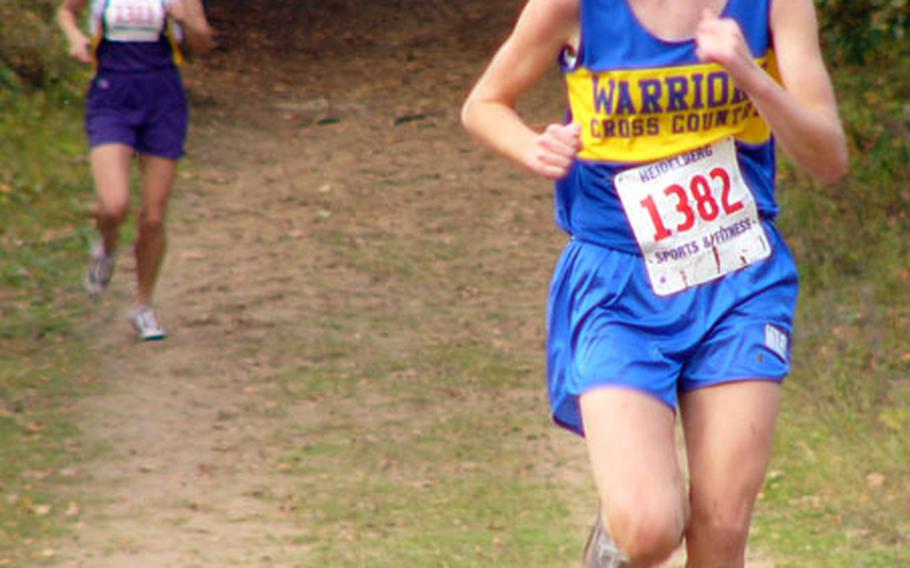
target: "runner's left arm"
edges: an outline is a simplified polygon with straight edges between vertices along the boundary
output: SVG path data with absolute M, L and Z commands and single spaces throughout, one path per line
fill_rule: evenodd
M 197 55 L 202 55 L 212 50 L 216 45 L 214 38 L 215 33 L 207 19 L 201 0 L 173 0 L 168 7 L 168 14 L 180 25 L 184 35 L 185 42 L 191 53 Z
M 833 182 L 846 175 L 848 159 L 845 134 L 838 114 L 833 86 L 823 60 L 819 44 L 817 18 L 812 0 L 773 0 L 771 14 L 771 25 L 782 85 L 760 68 L 751 55 L 738 24 L 731 19 L 723 19 L 706 12 L 696 34 L 699 58 L 724 66 L 739 86 L 744 89 L 759 112 L 769 124 L 777 141 L 794 160 L 823 182 Z

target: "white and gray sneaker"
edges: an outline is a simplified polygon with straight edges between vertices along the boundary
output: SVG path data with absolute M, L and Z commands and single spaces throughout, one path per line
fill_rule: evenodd
M 158 340 L 165 339 L 166 335 L 165 332 L 158 322 L 153 309 L 149 306 L 145 305 L 140 305 L 130 311 L 130 319 L 140 338 L 145 341 Z
M 608 533 L 604 529 L 601 520 L 600 514 L 599 514 L 586 543 L 583 556 L 583 568 L 624 568 L 630 566 L 624 555 L 619 550 Z
M 101 295 L 106 289 L 111 279 L 114 269 L 115 263 L 115 259 L 113 255 L 107 253 L 102 242 L 100 240 L 92 245 L 90 260 L 85 272 L 84 281 L 85 287 L 89 294 L 96 297 Z

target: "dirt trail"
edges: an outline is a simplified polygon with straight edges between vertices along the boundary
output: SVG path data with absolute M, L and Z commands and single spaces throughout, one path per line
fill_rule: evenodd
M 83 402 L 86 434 L 108 449 L 84 471 L 76 497 L 83 511 L 74 538 L 55 547 L 66 568 L 301 566 L 312 542 L 298 521 L 300 513 L 267 496 L 284 493 L 292 481 L 281 458 L 297 434 L 335 423 L 365 430 L 394 418 L 396 402 L 367 394 L 362 399 L 287 392 L 281 376 L 330 365 L 342 379 L 419 346 L 457 345 L 482 340 L 533 363 L 528 389 L 512 393 L 512 403 L 544 414 L 541 355 L 545 292 L 549 272 L 564 239 L 553 228 L 549 185 L 510 168 L 469 141 L 458 126 L 458 109 L 465 92 L 513 20 L 519 3 L 377 0 L 356 5 L 338 0 L 287 2 L 211 0 L 213 23 L 221 30 L 222 49 L 185 71 L 193 108 L 189 159 L 183 165 L 169 223 L 170 247 L 156 302 L 170 338 L 155 344 L 136 344 L 123 316 L 129 301 L 131 260 L 122 254 L 113 286 L 90 325 L 102 360 L 106 394 Z M 583 449 L 574 438 L 550 427 L 539 445 L 540 471 L 574 495 L 580 543 L 590 515 Z M 521 109 L 533 120 L 545 121 L 560 114 L 559 86 L 537 90 Z M 573 566 L 578 555 L 572 543 L 566 565 Z
M 531 238 L 539 228 L 552 232 L 547 193 L 520 207 L 495 211 L 507 198 L 500 192 L 485 203 L 474 189 L 495 176 L 501 185 L 515 188 L 528 179 L 507 170 L 467 140 L 457 125 L 458 102 L 514 13 L 477 2 L 374 1 L 356 9 L 341 2 L 289 2 L 280 7 L 262 0 L 254 2 L 210 2 L 214 23 L 221 30 L 223 49 L 184 72 L 194 109 L 189 158 L 183 166 L 169 221 L 170 246 L 158 293 L 159 316 L 171 335 L 164 343 L 136 344 L 123 316 L 131 293 L 129 254 L 121 255 L 118 275 L 91 325 L 109 389 L 104 395 L 84 402 L 85 432 L 108 449 L 84 474 L 76 497 L 83 511 L 75 539 L 60 544 L 56 554 L 69 567 L 291 566 L 306 552 L 307 540 L 285 510 L 262 495 L 281 492 L 289 481 L 277 460 L 287 448 L 274 433 L 355 414 L 370 401 L 280 400 L 271 379 L 288 369 L 317 365 L 322 355 L 305 346 L 321 341 L 321 311 L 357 310 L 420 315 L 429 303 L 453 306 L 436 324 L 370 338 L 362 352 L 349 354 L 355 365 L 374 354 L 402 351 L 422 333 L 454 341 L 486 330 L 457 325 L 457 302 L 490 302 L 469 285 L 450 292 L 457 297 L 431 299 L 396 282 L 394 260 L 372 257 L 369 241 L 401 242 L 420 232 L 435 232 L 445 246 L 464 238 L 469 248 L 488 249 Z M 523 312 L 495 333 L 536 357 L 542 324 L 541 293 L 549 267 L 527 255 L 512 264 L 537 286 Z M 341 239 L 375 269 L 370 276 L 325 245 Z M 561 435 L 552 447 L 569 444 L 561 461 L 581 459 L 570 437 Z M 500 235 L 494 225 L 518 217 L 533 223 L 525 228 L 513 223 Z M 364 316 L 350 333 L 371 336 L 370 321 Z M 481 224 L 487 236 L 470 242 Z M 559 247 L 557 237 L 536 247 Z M 368 410 L 381 411 L 383 400 Z

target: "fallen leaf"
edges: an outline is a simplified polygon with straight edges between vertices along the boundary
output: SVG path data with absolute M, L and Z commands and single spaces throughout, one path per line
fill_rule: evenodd
M 882 474 L 878 472 L 871 472 L 866 477 L 867 486 L 874 489 L 880 487 L 885 483 L 886 477 Z

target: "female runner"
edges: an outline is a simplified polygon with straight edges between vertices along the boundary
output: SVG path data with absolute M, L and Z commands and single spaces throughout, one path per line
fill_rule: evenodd
M 152 294 L 165 249 L 164 217 L 175 178 L 177 162 L 184 154 L 188 123 L 187 100 L 176 65 L 182 60 L 181 43 L 195 54 L 205 53 L 214 47 L 213 35 L 200 0 L 92 0 L 90 14 L 91 38 L 82 32 L 77 19 L 89 0 L 63 0 L 58 15 L 58 22 L 68 41 L 70 56 L 86 64 L 94 64 L 96 72 L 92 80 L 87 102 L 86 125 L 91 151 L 91 165 L 98 202 L 93 211 L 100 238 L 93 246 L 85 278 L 86 289 L 95 296 L 104 291 L 112 277 L 119 230 L 126 217 L 130 195 L 129 174 L 132 157 L 138 154 L 142 171 L 141 194 L 136 241 L 134 247 L 137 271 L 137 288 L 134 308 L 130 311 L 131 321 L 143 340 L 164 339 L 165 333 L 152 310 Z

